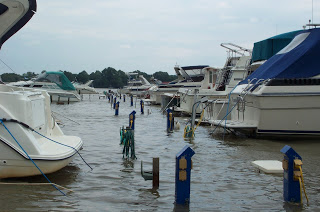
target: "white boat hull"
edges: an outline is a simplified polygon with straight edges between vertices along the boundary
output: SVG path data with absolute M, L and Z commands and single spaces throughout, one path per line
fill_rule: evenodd
M 231 119 L 227 121 L 226 127 L 249 135 L 292 135 L 315 136 L 320 136 L 320 97 L 319 86 L 313 85 L 309 86 L 261 86 L 255 89 L 255 91 L 249 93 L 240 102 L 238 97 L 239 92 L 232 93 L 232 99 L 233 105 L 237 102 L 239 102 L 231 113 Z M 219 121 L 215 121 L 216 126 Z
M 0 143 L 1 154 L 0 159 L 0 179 L 3 178 L 27 177 L 30 176 L 41 175 L 41 173 L 34 164 L 33 164 L 31 160 L 27 159 L 5 144 L 1 142 Z M 33 160 L 45 175 L 46 174 L 52 173 L 61 169 L 68 165 L 74 158 L 75 154 L 71 156 L 64 159 L 58 160 L 39 160 L 35 159 Z

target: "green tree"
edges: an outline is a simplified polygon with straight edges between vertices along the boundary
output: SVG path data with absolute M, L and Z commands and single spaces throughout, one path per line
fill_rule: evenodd
M 85 83 L 89 80 L 89 76 L 87 72 L 85 70 L 81 72 L 76 76 L 77 81 L 81 83 Z
M 5 73 L 1 75 L 2 81 L 5 82 L 16 82 L 24 79 L 23 78 L 21 75 L 20 75 L 13 73 Z
M 96 70 L 96 72 L 92 72 L 89 76 L 89 79 L 92 80 L 93 80 L 93 87 L 98 88 L 104 88 L 102 81 L 102 73 L 100 71 Z
M 75 81 L 76 75 L 77 74 L 70 73 L 72 72 L 64 71 L 63 72 L 66 76 L 71 82 Z
M 158 71 L 159 72 L 155 72 L 153 75 L 154 78 L 162 81 L 163 82 L 169 82 L 174 80 L 178 78 L 177 77 L 176 75 L 170 75 L 166 72 Z

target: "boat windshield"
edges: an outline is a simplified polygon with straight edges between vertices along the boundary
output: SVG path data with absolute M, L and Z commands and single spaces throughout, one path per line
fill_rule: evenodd
M 204 78 L 205 73 L 203 69 L 209 66 L 207 65 L 205 66 L 189 66 L 181 67 L 179 71 L 186 80 L 198 81 L 202 81 Z
M 41 74 L 40 74 L 36 80 L 34 81 L 41 82 L 52 82 L 58 85 L 61 89 L 66 90 L 75 90 L 75 88 L 66 76 L 61 72 L 45 72 Z

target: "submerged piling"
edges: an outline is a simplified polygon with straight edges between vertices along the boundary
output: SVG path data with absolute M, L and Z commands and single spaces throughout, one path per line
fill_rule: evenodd
M 120 102 L 118 101 L 115 106 L 115 115 L 118 116 L 119 112 L 119 106 Z
M 158 189 L 159 187 L 159 158 L 157 157 L 158 158 L 153 158 L 153 189 Z

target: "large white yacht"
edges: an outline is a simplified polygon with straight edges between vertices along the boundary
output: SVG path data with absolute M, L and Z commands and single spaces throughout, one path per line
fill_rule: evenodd
M 267 60 L 288 44 L 289 44 L 296 34 L 302 30 L 298 30 L 277 35 L 255 43 L 250 58 L 250 50 L 241 47 L 233 44 L 233 47 L 238 47 L 235 49 L 229 47 L 229 55 L 226 64 L 228 64 L 230 59 L 233 58 L 236 64 L 232 67 L 228 69 L 227 65 L 219 72 L 216 70 L 208 70 L 206 74 L 205 79 L 197 97 L 194 101 L 196 101 L 205 96 L 210 100 L 205 103 L 200 103 L 195 112 L 199 113 L 203 110 L 204 114 L 202 120 L 205 123 L 211 124 L 218 119 L 230 119 L 230 114 L 226 115 L 228 108 L 228 104 L 229 100 L 228 96 L 232 89 L 236 87 L 238 83 L 253 72 Z M 225 86 L 220 86 L 216 89 L 216 84 L 220 85 L 222 81 Z M 240 57 L 230 57 L 237 53 Z M 225 70 L 230 70 L 228 75 Z M 248 57 L 243 53 L 247 52 Z M 215 84 L 210 83 L 215 81 Z M 222 80 L 223 78 L 229 80 Z M 220 75 L 219 73 L 225 73 Z
M 320 135 L 319 121 L 320 119 L 320 69 L 317 68 L 317 59 L 320 54 L 320 28 L 313 28 L 299 32 L 289 44 L 268 60 L 262 65 L 246 79 L 239 84 L 231 94 L 230 99 L 229 111 L 231 116 L 231 120 L 218 120 L 214 121 L 214 125 L 224 127 L 233 131 L 237 131 L 250 135 L 270 135 L 275 136 L 286 135 L 295 135 L 311 136 Z M 310 28 L 317 25 L 309 24 Z
M 209 101 L 209 107 L 207 102 L 203 105 L 199 102 L 199 106 L 196 106 L 196 112 L 200 113 L 204 107 L 206 110 L 205 118 L 208 119 L 214 115 L 213 112 L 218 111 L 211 108 L 214 107 L 219 109 L 226 103 L 228 94 L 237 84 L 239 82 L 246 78 L 248 74 L 248 67 L 250 63 L 251 57 L 251 50 L 247 49 L 231 43 L 222 43 L 221 46 L 228 49 L 228 54 L 226 62 L 223 68 L 221 69 L 210 67 L 203 68 L 205 75 L 204 79 L 201 83 L 201 87 L 198 89 L 180 89 L 178 93 L 180 97 L 180 106 L 174 110 L 187 115 L 192 114 L 192 110 L 194 103 L 198 102 L 202 97 L 206 96 Z M 220 112 L 221 115 L 224 112 Z
M 66 166 L 73 158 L 83 145 L 82 140 L 78 137 L 64 135 L 60 128 L 51 115 L 50 102 L 50 96 L 44 91 L 1 84 L 0 87 L 0 178 L 23 177 L 51 173 L 56 171 Z M 36 11 L 36 0 L 0 0 L 0 47 L 9 38 L 25 25 L 29 21 Z

